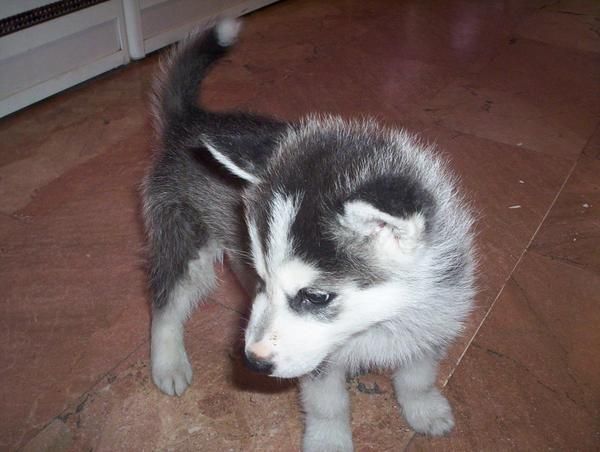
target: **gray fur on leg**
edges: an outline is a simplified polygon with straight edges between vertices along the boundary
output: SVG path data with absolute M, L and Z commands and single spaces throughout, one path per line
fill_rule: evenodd
M 340 369 L 334 369 L 319 377 L 306 376 L 301 381 L 301 394 L 305 415 L 305 430 L 303 440 L 303 451 L 308 452 L 345 452 L 353 450 L 350 422 L 350 406 L 349 397 L 345 385 L 345 372 Z
M 455 426 L 451 408 L 447 400 L 435 385 L 437 370 L 437 362 L 432 358 L 426 357 L 412 362 L 397 371 L 394 376 L 394 385 L 398 401 L 402 407 L 405 418 L 411 427 L 417 432 L 433 436 L 439 436 L 447 433 Z
M 153 313 L 151 337 L 151 357 L 153 382 L 164 392 L 170 395 L 182 395 L 191 382 L 192 378 L 192 368 L 188 359 L 184 344 L 184 323 L 200 299 L 207 295 L 214 287 L 216 281 L 214 270 L 215 260 L 220 259 L 220 250 L 214 242 L 210 242 L 202 248 L 195 259 L 189 262 L 186 274 L 176 285 L 170 295 L 168 304 L 161 308 L 154 308 Z

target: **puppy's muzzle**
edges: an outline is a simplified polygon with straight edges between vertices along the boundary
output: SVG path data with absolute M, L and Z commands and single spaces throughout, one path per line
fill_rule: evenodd
M 274 366 L 272 362 L 268 359 L 262 359 L 258 357 L 258 356 L 251 352 L 245 352 L 245 363 L 248 368 L 256 372 L 266 374 L 271 374 L 273 370 Z

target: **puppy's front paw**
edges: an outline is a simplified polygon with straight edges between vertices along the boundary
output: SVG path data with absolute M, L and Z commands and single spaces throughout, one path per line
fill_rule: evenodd
M 183 346 L 168 346 L 162 345 L 153 349 L 152 358 L 152 375 L 154 383 L 165 393 L 172 396 L 176 395 L 181 396 L 192 381 L 192 369 Z
M 451 408 L 445 397 L 441 395 L 437 388 L 417 397 L 406 400 L 404 400 L 402 406 L 405 418 L 411 427 L 417 432 L 432 436 L 440 436 L 446 434 L 451 431 L 454 426 L 454 421 Z
M 353 452 L 353 447 L 352 436 L 349 424 L 341 421 L 323 420 L 316 420 L 313 422 L 307 422 L 306 428 L 303 439 L 303 452 Z

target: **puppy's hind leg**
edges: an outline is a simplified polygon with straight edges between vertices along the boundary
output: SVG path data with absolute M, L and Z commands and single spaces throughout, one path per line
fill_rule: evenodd
M 150 239 L 151 254 L 150 283 L 152 294 L 151 361 L 153 382 L 164 392 L 170 395 L 181 395 L 191 382 L 192 370 L 184 347 L 184 323 L 198 302 L 204 298 L 213 290 L 216 280 L 214 268 L 215 262 L 222 257 L 221 247 L 208 234 L 205 228 L 193 219 L 196 214 L 180 206 L 160 208 L 148 202 L 152 208 L 145 210 Z
M 216 279 L 214 269 L 214 265 L 220 254 L 218 247 L 213 242 L 206 245 L 198 251 L 196 258 L 188 262 L 187 271 L 175 284 L 169 295 L 167 304 L 161 308 L 154 306 L 153 311 L 151 338 L 151 356 L 153 381 L 164 392 L 170 395 L 181 395 L 192 381 L 192 369 L 188 359 L 184 344 L 184 323 L 192 312 L 199 300 L 207 296 L 214 289 Z

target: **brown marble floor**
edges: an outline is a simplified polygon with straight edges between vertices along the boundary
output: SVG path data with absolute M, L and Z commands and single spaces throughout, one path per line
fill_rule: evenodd
M 353 428 L 356 450 L 599 450 L 600 438 L 600 3 L 596 0 L 458 0 L 428 1 L 286 0 L 247 16 L 240 46 L 210 75 L 203 97 L 214 108 L 240 107 L 292 119 L 312 111 L 330 111 L 350 115 L 371 115 L 420 133 L 449 156 L 479 214 L 478 244 L 482 260 L 478 304 L 463 338 L 452 348 L 439 379 L 455 410 L 457 428 L 448 437 L 433 439 L 414 434 L 402 420 L 386 375 L 368 375 L 349 381 L 353 407 Z M 294 386 L 251 375 L 239 362 L 240 322 L 249 300 L 227 268 L 221 269 L 222 285 L 211 302 L 200 308 L 188 326 L 186 338 L 195 372 L 194 382 L 183 398 L 169 398 L 155 390 L 148 373 L 148 314 L 143 265 L 143 237 L 139 222 L 138 185 L 151 154 L 146 95 L 157 59 L 155 55 L 77 87 L 0 121 L 0 450 L 178 450 L 297 450 L 302 426 Z

